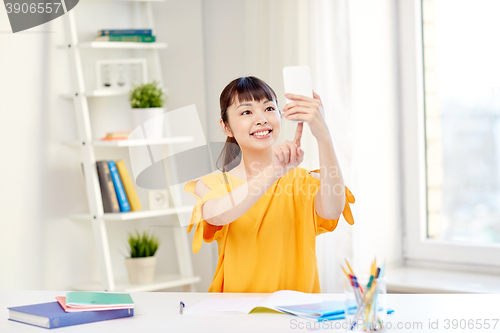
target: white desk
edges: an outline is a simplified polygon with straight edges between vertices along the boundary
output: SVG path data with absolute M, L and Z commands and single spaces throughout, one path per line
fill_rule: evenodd
M 134 317 L 98 322 L 54 329 L 55 332 L 145 332 L 149 333 L 156 332 L 232 332 L 307 332 L 306 325 L 302 329 L 297 326 L 315 323 L 291 315 L 272 313 L 258 313 L 246 315 L 211 315 L 179 314 L 179 304 L 181 300 L 188 306 L 206 298 L 246 297 L 253 296 L 265 297 L 270 294 L 249 294 L 229 293 L 225 294 L 205 293 L 156 292 L 139 292 L 131 294 L 135 304 Z M 500 318 L 500 295 L 490 294 L 388 294 L 388 307 L 395 309 L 395 313 L 386 317 L 393 327 L 389 332 L 500 332 L 500 320 L 494 328 L 486 329 L 482 328 L 458 330 L 445 329 L 445 319 L 483 320 L 489 318 L 491 327 L 496 322 L 491 320 Z M 7 320 L 9 307 L 18 306 L 55 301 L 55 296 L 65 295 L 66 291 L 0 291 L 0 333 L 21 332 L 43 332 L 46 329 Z M 397 322 L 409 325 L 421 322 L 423 329 L 396 329 Z M 328 300 L 342 300 L 343 294 L 324 294 Z M 439 329 L 429 329 L 429 320 L 434 322 L 438 319 Z M 344 332 L 343 329 L 331 330 L 320 329 L 327 331 Z M 315 328 L 321 328 L 317 322 Z

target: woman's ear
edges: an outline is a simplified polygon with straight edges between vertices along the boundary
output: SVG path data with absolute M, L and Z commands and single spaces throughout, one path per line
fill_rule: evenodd
M 233 137 L 233 135 L 230 129 L 229 128 L 224 122 L 222 118 L 220 118 L 220 125 L 225 134 L 230 137 Z

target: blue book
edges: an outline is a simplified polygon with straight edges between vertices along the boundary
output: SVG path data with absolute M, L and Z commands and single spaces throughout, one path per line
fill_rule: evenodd
M 131 210 L 131 208 L 128 199 L 126 195 L 125 190 L 118 172 L 116 165 L 114 161 L 109 161 L 108 164 L 115 189 L 120 209 L 121 212 L 127 212 Z
M 31 305 L 8 308 L 9 312 L 9 320 L 15 321 L 32 325 L 51 329 L 55 328 L 101 321 L 128 317 L 132 317 L 134 314 L 134 309 L 123 309 L 96 311 L 78 312 L 65 312 L 56 300 L 55 302 L 44 303 Z
M 98 30 L 97 35 L 99 36 L 120 35 L 146 35 L 151 36 L 152 34 L 152 29 L 106 29 L 104 30 Z

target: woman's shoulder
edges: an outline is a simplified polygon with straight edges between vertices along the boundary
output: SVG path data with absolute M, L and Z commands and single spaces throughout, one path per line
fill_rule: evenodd
M 206 186 L 210 187 L 224 183 L 224 179 L 223 174 L 222 172 L 215 172 L 217 173 L 213 173 L 202 176 L 200 179 Z

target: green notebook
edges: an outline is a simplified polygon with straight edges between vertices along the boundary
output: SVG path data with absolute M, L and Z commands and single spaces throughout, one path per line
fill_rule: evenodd
M 97 307 L 102 306 L 118 306 L 133 305 L 133 301 L 129 293 L 118 293 L 96 292 L 76 292 L 68 292 L 66 295 L 66 305 L 74 307 L 83 306 L 87 307 L 89 306 L 93 306 Z

